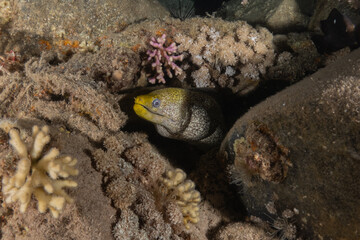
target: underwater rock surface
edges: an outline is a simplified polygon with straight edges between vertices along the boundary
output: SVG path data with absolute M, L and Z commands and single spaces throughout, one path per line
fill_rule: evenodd
M 308 15 L 312 13 L 314 5 L 313 1 L 279 0 L 271 0 L 267 1 L 255 0 L 233 0 L 225 3 L 223 8 L 219 12 L 219 16 L 231 21 L 236 20 L 241 20 L 246 21 L 251 24 L 259 24 L 264 25 L 276 32 L 283 32 L 290 29 L 294 30 L 297 29 L 305 29 L 308 23 L 309 19 Z
M 360 49 L 352 53 L 312 75 L 271 97 L 253 108 L 238 120 L 223 141 L 221 149 L 233 181 L 238 184 L 241 192 L 241 200 L 249 214 L 259 217 L 273 223 L 274 228 L 284 232 L 279 234 L 289 234 L 289 226 L 295 225 L 301 237 L 309 238 L 334 239 L 359 239 L 360 190 L 358 174 L 360 170 L 360 111 L 359 107 L 360 97 Z
M 20 1 L 12 7 L 14 12 L 18 12 L 12 29 L 17 30 L 25 31 L 40 35 L 46 35 L 49 37 L 56 37 L 77 38 L 85 41 L 95 37 L 99 37 L 103 36 L 109 32 L 117 32 L 127 27 L 129 24 L 146 19 L 162 18 L 169 15 L 168 11 L 157 1 L 145 0 L 138 0 L 135 5 L 133 1 L 123 0 L 119 1 L 115 0 L 95 1 L 97 0 L 83 1 Z

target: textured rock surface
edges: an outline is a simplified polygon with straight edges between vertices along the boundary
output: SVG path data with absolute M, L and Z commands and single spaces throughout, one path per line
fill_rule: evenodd
M 116 32 L 121 32 L 133 23 L 143 21 L 147 19 L 160 19 L 170 15 L 167 9 L 155 0 L 138 0 L 134 1 L 128 0 L 111 0 L 99 1 L 95 0 L 83 1 L 59 1 L 55 0 L 47 1 L 31 1 L 5 0 L 0 2 L 0 25 L 2 32 L 0 39 L 0 48 L 1 52 L 13 50 L 27 60 L 30 56 L 39 55 L 42 50 L 59 49 L 64 53 L 69 50 L 96 51 L 99 47 L 101 40 L 107 38 L 108 34 Z
M 292 220 L 299 230 L 300 236 L 339 239 L 359 239 L 359 222 L 360 202 L 359 179 L 357 175 L 360 169 L 360 141 L 359 137 L 360 125 L 360 111 L 359 107 L 360 95 L 360 71 L 358 67 L 360 63 L 360 50 L 356 50 L 347 57 L 342 58 L 311 76 L 275 95 L 253 108 L 237 121 L 226 137 L 222 145 L 222 151 L 226 152 L 230 172 L 235 183 L 239 184 L 242 192 L 241 199 L 250 214 L 260 216 L 270 221 L 284 217 L 277 214 L 289 209 L 297 213 Z M 283 228 L 293 230 L 287 219 L 274 221 L 274 225 Z M 277 183 L 276 178 L 267 178 L 272 174 L 283 174 L 284 179 Z M 270 156 L 273 160 L 268 166 L 266 156 Z M 257 126 L 253 132 L 253 125 Z M 269 209 L 269 204 L 274 206 Z
M 262 1 L 260 0 L 250 0 L 246 1 L 242 0 L 233 0 L 226 3 L 218 14 L 228 20 L 243 20 L 248 22 L 251 24 L 262 24 L 277 32 L 282 32 L 291 29 L 305 29 L 309 20 L 308 14 L 311 14 L 313 7 L 313 1 L 279 0 Z
M 168 11 L 164 8 L 156 0 L 138 0 L 134 1 L 124 0 L 112 0 L 98 1 L 94 0 L 86 1 L 62 1 L 52 0 L 50 1 L 20 1 L 13 7 L 17 9 L 17 16 L 13 24 L 13 30 L 20 30 L 43 36 L 54 37 L 76 38 L 79 40 L 87 40 L 102 36 L 110 32 L 120 31 L 129 24 L 146 19 L 162 18 L 169 15 Z
M 277 239 L 273 237 L 272 237 L 265 233 L 262 229 L 247 223 L 237 222 L 239 223 L 232 223 L 221 229 L 219 231 L 216 237 L 216 240 L 264 240 Z

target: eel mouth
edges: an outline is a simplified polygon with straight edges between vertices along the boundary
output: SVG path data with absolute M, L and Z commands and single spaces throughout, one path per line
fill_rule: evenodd
M 155 111 L 148 106 L 148 102 L 149 103 L 153 101 L 153 97 L 152 96 L 144 95 L 140 95 L 135 98 L 133 109 L 138 116 L 144 119 L 153 123 L 160 124 L 164 123 L 164 121 L 170 121 L 174 123 L 176 122 L 175 120 L 165 114 L 160 113 L 157 111 Z
M 140 103 L 136 103 L 136 101 L 133 107 L 133 108 L 136 114 L 140 117 L 146 120 L 156 124 L 161 124 L 165 121 L 170 121 L 173 123 L 177 122 L 176 121 L 169 117 L 165 115 L 161 114 L 157 112 L 152 111 L 151 109 L 144 105 Z
M 135 102 L 134 107 L 133 107 L 136 114 L 140 116 L 142 116 L 143 112 L 145 112 L 145 111 L 150 113 L 161 117 L 165 117 L 165 116 L 159 113 L 153 111 L 149 108 L 146 106 L 142 104 L 138 103 Z

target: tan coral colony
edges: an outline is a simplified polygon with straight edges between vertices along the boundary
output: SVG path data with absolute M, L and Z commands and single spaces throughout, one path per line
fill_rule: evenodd
M 18 128 L 4 129 L 3 126 L 6 125 L 6 121 L 1 121 L 0 128 L 8 132 L 10 138 L 9 142 L 14 149 L 20 159 L 18 163 L 16 172 L 12 177 L 4 176 L 3 181 L 3 192 L 6 197 L 6 203 L 10 203 L 18 201 L 20 204 L 20 212 L 25 212 L 33 194 L 38 201 L 38 209 L 42 214 L 49 208 L 53 217 L 57 218 L 64 207 L 66 202 L 70 204 L 74 200 L 62 189 L 65 187 L 77 187 L 77 182 L 65 179 L 78 174 L 78 170 L 74 168 L 77 160 L 69 156 L 59 156 L 61 152 L 56 148 L 52 148 L 45 154 L 42 153 L 46 145 L 50 142 L 49 127 L 44 125 L 41 129 L 37 126 L 33 126 L 32 131 L 32 142 L 29 147 L 22 139 Z

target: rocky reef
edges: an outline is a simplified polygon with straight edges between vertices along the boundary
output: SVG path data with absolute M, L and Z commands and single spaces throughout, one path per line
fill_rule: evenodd
M 357 1 L 306 1 L 309 5 L 288 0 L 271 0 L 267 6 L 260 6 L 257 0 L 226 1 L 217 13 L 199 13 L 198 3 L 183 5 L 189 13 L 180 14 L 177 4 L 167 5 L 151 0 L 131 1 L 127 0 L 85 1 L 5 1 L 0 2 L 0 166 L 1 190 L 0 197 L 1 239 L 219 239 L 358 239 L 360 230 L 357 219 L 359 202 L 358 181 L 360 141 L 357 135 L 359 131 L 359 51 L 349 46 L 334 52 L 321 53 L 313 40 L 314 34 L 326 35 L 321 29 L 319 21 L 326 19 L 334 6 L 356 26 Z M 139 118 L 133 111 L 134 98 L 164 87 L 188 88 L 209 95 L 217 101 L 224 115 L 227 135 L 219 145 L 204 149 L 185 141 L 164 138 L 158 134 L 152 124 Z M 258 19 L 248 18 L 258 11 Z M 292 10 L 287 16 L 284 9 Z

